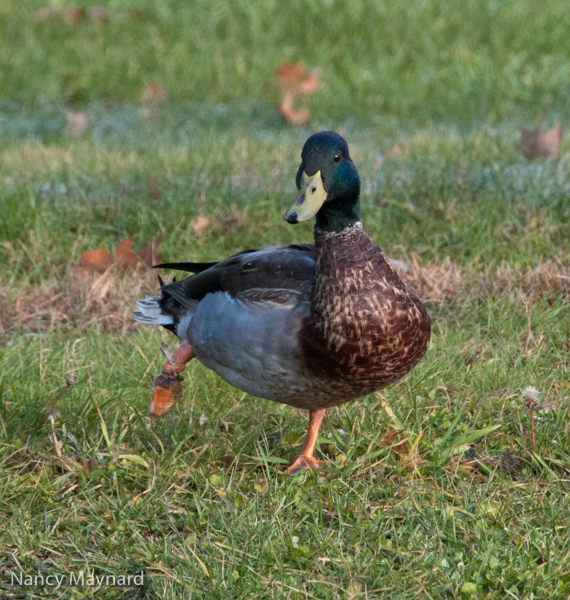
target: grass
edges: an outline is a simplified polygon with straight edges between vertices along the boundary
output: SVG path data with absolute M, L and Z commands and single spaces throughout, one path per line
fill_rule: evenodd
M 33 16 L 42 3 L 5 1 L 0 8 L 0 139 L 0 598 L 364 598 L 567 598 L 570 592 L 569 403 L 570 288 L 568 143 L 563 143 L 558 161 L 526 163 L 517 149 L 519 126 L 532 126 L 544 109 L 551 124 L 567 110 L 567 11 L 564 3 L 455 1 L 353 3 L 350 12 L 341 2 L 243 3 L 140 3 L 137 20 L 129 17 L 127 2 L 109 2 L 110 22 L 36 21 Z M 306 430 L 306 416 L 290 408 L 246 396 L 194 362 L 189 367 L 184 396 L 176 410 L 158 421 L 146 416 L 153 380 L 162 365 L 159 342 L 176 343 L 166 332 L 133 324 L 130 314 L 136 299 L 157 289 L 154 273 L 110 271 L 108 295 L 101 299 L 74 267 L 84 252 L 98 247 L 110 252 L 122 238 L 137 235 L 137 248 L 162 235 L 165 260 L 214 260 L 243 248 L 310 240 L 312 223 L 289 227 L 280 217 L 292 198 L 301 145 L 312 130 L 332 128 L 346 136 L 362 179 L 364 226 L 426 303 L 434 324 L 432 345 L 424 361 L 403 381 L 374 396 L 330 411 L 318 445 L 331 466 L 287 477 L 279 470 L 295 456 Z M 272 72 L 285 58 L 323 69 L 323 90 L 310 99 L 312 127 L 295 131 L 280 123 L 273 108 Z M 11 572 L 33 574 L 146 575 L 143 587 L 10 587 Z M 140 119 L 138 97 L 148 80 L 162 83 L 168 100 Z M 89 111 L 90 129 L 76 137 L 66 124 L 65 110 Z M 534 413 L 535 446 L 532 450 L 528 385 L 541 392 Z M 200 210 L 210 218 L 212 227 L 197 238 L 190 225 Z M 59 398 L 52 420 L 45 415 L 72 376 L 77 382 Z M 150 177 L 158 179 L 160 196 L 147 186 Z M 53 1 L 58 11 L 71 5 Z

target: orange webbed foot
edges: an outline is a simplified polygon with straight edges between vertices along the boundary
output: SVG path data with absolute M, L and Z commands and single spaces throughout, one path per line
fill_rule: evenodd
M 296 473 L 304 468 L 310 468 L 311 470 L 315 470 L 319 468 L 322 464 L 326 464 L 326 461 L 320 461 L 314 458 L 314 457 L 299 455 L 289 467 L 285 471 L 285 473 L 292 474 Z
M 308 467 L 314 470 L 320 467 L 323 461 L 316 460 L 313 456 L 317 440 L 319 430 L 326 413 L 326 409 L 319 409 L 315 410 L 311 410 L 309 414 L 309 426 L 307 435 L 299 456 L 295 460 L 286 470 L 285 472 L 290 474 L 295 473 L 304 468 Z
M 154 416 L 162 416 L 171 410 L 182 395 L 182 389 L 181 385 L 182 377 L 180 373 L 185 369 L 186 363 L 190 361 L 195 356 L 191 346 L 186 339 L 179 348 L 175 351 L 174 356 L 170 353 L 165 345 L 161 343 L 161 350 L 166 358 L 161 375 L 155 379 L 154 386 L 153 399 L 149 407 L 149 413 Z

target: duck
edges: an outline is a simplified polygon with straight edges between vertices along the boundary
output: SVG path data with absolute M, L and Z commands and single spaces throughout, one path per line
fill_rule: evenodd
M 292 206 L 282 216 L 291 225 L 315 218 L 314 244 L 295 244 L 242 251 L 222 261 L 205 263 L 164 263 L 156 267 L 177 269 L 193 273 L 188 278 L 161 285 L 160 294 L 140 300 L 133 318 L 142 323 L 162 326 L 173 333 L 183 342 L 173 355 L 164 348 L 167 359 L 155 385 L 149 412 L 157 417 L 167 413 L 181 396 L 181 374 L 189 360 L 194 359 L 246 394 L 309 411 L 308 433 L 299 454 L 285 472 L 294 473 L 305 467 L 316 469 L 322 464 L 314 455 L 319 431 L 327 409 L 362 398 L 402 379 L 424 358 L 430 341 L 431 324 L 429 315 L 417 295 L 404 284 L 385 255 L 364 231 L 360 215 L 360 179 L 345 139 L 334 131 L 321 131 L 310 136 L 303 147 L 296 179 L 298 194 Z

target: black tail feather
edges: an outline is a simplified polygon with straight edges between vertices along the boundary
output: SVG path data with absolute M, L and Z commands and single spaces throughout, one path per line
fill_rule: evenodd
M 174 263 L 163 263 L 153 266 L 153 268 L 162 268 L 173 269 L 193 273 L 200 273 L 218 264 L 218 262 L 199 263 L 189 262 L 178 262 Z

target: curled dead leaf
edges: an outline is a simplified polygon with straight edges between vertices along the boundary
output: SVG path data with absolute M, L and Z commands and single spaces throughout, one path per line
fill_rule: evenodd
M 145 102 L 151 102 L 157 104 L 162 102 L 166 99 L 166 95 L 164 89 L 159 83 L 155 82 L 150 82 L 146 84 L 145 88 L 140 97 L 140 101 Z
M 298 84 L 303 77 L 304 71 L 304 65 L 300 63 L 296 65 L 291 64 L 289 60 L 285 60 L 275 72 L 275 76 L 279 84 L 284 88 L 292 87 Z
M 275 72 L 275 77 L 277 84 L 281 87 L 283 94 L 281 102 L 276 106 L 277 110 L 284 120 L 294 126 L 301 126 L 306 125 L 309 121 L 309 111 L 307 108 L 295 109 L 294 104 L 297 98 L 314 93 L 320 89 L 321 85 L 319 69 L 314 69 L 306 73 L 304 65 L 300 63 L 294 66 L 286 59 Z
M 86 18 L 87 14 L 85 9 L 75 7 L 71 7 L 66 11 L 64 19 L 66 23 L 70 24 L 74 24 Z
M 114 256 L 109 254 L 104 250 L 99 249 L 86 252 L 82 255 L 79 264 L 79 271 L 83 280 L 90 280 L 94 273 L 107 271 L 114 263 L 123 270 L 139 264 L 144 264 L 149 267 L 162 261 L 162 256 L 156 253 L 158 247 L 164 240 L 164 238 L 157 238 L 137 252 L 133 252 L 134 236 L 121 240 L 115 249 Z
M 559 123 L 545 133 L 541 133 L 541 122 L 535 130 L 529 130 L 521 129 L 521 141 L 519 147 L 524 157 L 530 162 L 540 156 L 549 159 L 554 159 L 558 156 L 559 148 L 563 138 L 563 126 Z
M 162 260 L 162 255 L 157 253 L 157 250 L 164 240 L 164 237 L 158 237 L 149 244 L 145 246 L 140 250 L 136 252 L 136 256 L 145 264 L 150 267 L 161 262 Z
M 301 82 L 299 88 L 299 93 L 306 95 L 312 94 L 321 89 L 320 73 L 320 69 L 312 69 L 309 73 Z
M 221 459 L 222 464 L 227 468 L 231 467 L 234 463 L 236 459 L 237 458 L 233 455 L 224 455 Z
M 79 263 L 80 272 L 88 276 L 91 276 L 93 272 L 100 271 L 104 271 L 113 264 L 113 257 L 103 250 L 98 249 L 89 251 L 83 254 Z
M 206 216 L 200 213 L 191 223 L 191 228 L 192 234 L 196 237 L 200 237 L 209 230 L 210 226 L 210 219 Z
M 286 91 L 281 102 L 276 107 L 278 112 L 284 120 L 292 125 L 297 127 L 306 125 L 309 121 L 310 116 L 308 108 L 304 108 L 295 110 L 294 105 L 295 96 L 292 92 Z
M 306 74 L 304 64 L 293 65 L 286 59 L 275 72 L 276 81 L 281 88 L 285 91 L 292 91 L 296 96 L 312 94 L 320 89 L 320 69 L 314 69 Z

